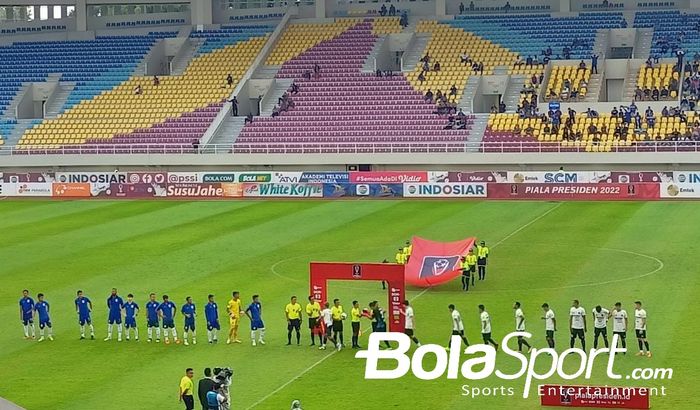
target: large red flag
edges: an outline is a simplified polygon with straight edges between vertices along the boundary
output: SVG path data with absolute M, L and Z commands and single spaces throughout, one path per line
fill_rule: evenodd
M 443 243 L 428 240 L 415 236 L 412 238 L 412 253 L 409 261 L 405 268 L 405 279 L 408 284 L 420 287 L 429 287 L 449 281 L 457 277 L 461 274 L 460 265 L 460 260 L 461 256 L 466 254 L 474 245 L 476 238 L 472 237 L 459 241 Z

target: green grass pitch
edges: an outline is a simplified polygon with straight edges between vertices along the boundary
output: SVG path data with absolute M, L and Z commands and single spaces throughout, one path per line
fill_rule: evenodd
M 453 302 L 462 313 L 470 342 L 479 342 L 478 304 L 484 303 L 492 315 L 494 336 L 499 339 L 514 328 L 512 305 L 515 300 L 522 302 L 534 346 L 546 347 L 540 305 L 547 300 L 559 317 L 558 350 L 568 347 L 567 316 L 572 298 L 580 299 L 589 314 L 588 344 L 592 345 L 591 309 L 597 304 L 609 307 L 621 300 L 631 315 L 634 300 L 642 299 L 649 314 L 648 334 L 654 356 L 651 360 L 628 355 L 617 360 L 616 369 L 623 375 L 638 367 L 673 368 L 673 379 L 652 381 L 607 380 L 603 360 L 596 364 L 592 380 L 572 380 L 570 384 L 665 386 L 667 396 L 651 398 L 654 409 L 699 409 L 698 315 L 700 214 L 697 202 L 593 203 L 438 201 L 280 201 L 260 202 L 62 201 L 0 201 L 0 366 L 3 376 L 0 395 L 29 409 L 178 409 L 177 384 L 186 367 L 194 367 L 198 379 L 204 367 L 225 365 L 234 368 L 233 409 L 287 409 L 292 399 L 301 399 L 304 409 L 440 409 L 479 408 L 483 409 L 540 408 L 534 389 L 529 399 L 521 398 L 522 380 L 507 382 L 493 377 L 482 381 L 450 380 L 421 381 L 411 375 L 392 381 L 364 380 L 364 360 L 355 359 L 350 348 L 334 354 L 308 347 L 309 333 L 303 332 L 302 346 L 287 347 L 283 307 L 293 293 L 303 301 L 308 292 L 308 261 L 379 261 L 392 257 L 397 246 L 414 234 L 437 240 L 454 240 L 474 235 L 485 240 L 493 247 L 487 281 L 468 294 L 461 293 L 457 281 L 430 290 L 408 289 L 408 296 L 414 299 L 418 336 L 423 343 L 446 344 L 451 330 L 447 305 Z M 144 315 L 139 318 L 142 342 L 102 342 L 106 332 L 106 297 L 113 286 L 123 295 L 133 292 L 143 308 L 148 292 L 167 293 L 179 306 L 189 294 L 198 306 L 199 345 L 194 346 L 146 344 Z M 241 291 L 244 302 L 254 293 L 260 293 L 267 327 L 267 346 L 251 347 L 246 336 L 242 345 L 207 345 L 203 314 L 206 295 L 213 292 L 223 306 L 232 290 Z M 56 341 L 40 343 L 23 340 L 17 304 L 22 288 L 45 293 L 51 305 Z M 347 310 L 354 298 L 364 306 L 374 298 L 386 305 L 386 297 L 377 283 L 334 282 L 329 296 L 341 298 Z M 97 341 L 80 341 L 72 300 L 80 288 L 93 300 Z M 472 398 L 461 395 L 464 384 L 474 387 L 514 387 L 516 395 Z M 510 372 L 518 367 L 514 360 L 499 352 L 497 368 Z M 632 353 L 637 349 L 632 331 L 628 338 Z M 247 337 L 248 319 L 241 324 Z M 181 315 L 176 322 L 181 334 Z

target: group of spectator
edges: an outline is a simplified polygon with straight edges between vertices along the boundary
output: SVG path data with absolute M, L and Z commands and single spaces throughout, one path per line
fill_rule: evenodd
M 448 122 L 444 129 L 466 129 L 466 123 L 467 117 L 465 113 L 460 109 L 456 114 L 449 114 L 448 118 Z
M 484 71 L 484 65 L 482 62 L 478 62 L 472 59 L 466 51 L 460 54 L 460 60 L 461 64 L 467 65 L 471 67 L 474 72 L 474 76 L 479 74 L 483 75 Z
M 502 101 L 500 101 L 497 107 L 495 104 L 491 106 L 490 111 L 491 114 L 501 113 L 505 113 L 506 111 L 506 104 Z
M 463 2 L 460 2 L 459 7 L 459 15 L 464 14 L 466 8 Z M 474 11 L 475 9 L 475 5 L 473 1 L 470 1 L 469 7 L 469 11 Z
M 438 90 L 434 93 L 429 88 L 424 97 L 424 101 L 434 103 L 437 105 L 435 113 L 442 115 L 450 115 L 456 112 L 457 107 L 456 98 L 458 91 L 455 84 L 453 84 L 448 93 L 444 93 L 440 90 Z
M 291 95 L 296 95 L 299 91 L 299 86 L 293 82 L 290 87 L 278 100 L 277 105 L 273 108 L 271 116 L 275 117 L 280 115 L 280 113 L 285 112 L 294 107 L 295 105 Z
M 316 78 L 320 78 L 321 74 L 321 68 L 319 64 L 315 63 L 312 69 L 304 71 L 305 72 L 301 75 L 304 79 L 309 80 L 313 77 Z
M 379 15 L 383 17 L 386 16 L 396 16 L 396 11 L 397 13 L 396 7 L 392 4 L 389 8 L 388 10 L 386 6 L 387 5 L 382 5 L 379 11 Z

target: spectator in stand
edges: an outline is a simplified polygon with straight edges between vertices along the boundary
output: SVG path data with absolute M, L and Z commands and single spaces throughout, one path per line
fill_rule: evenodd
M 464 3 L 462 2 L 460 2 L 459 7 L 459 13 L 460 15 L 464 14 L 465 8 Z
M 645 100 L 649 100 L 651 97 L 651 89 L 650 89 L 647 87 L 646 86 L 643 90 L 644 98 Z
M 417 78 L 421 84 L 426 80 L 424 73 L 425 72 L 421 72 L 418 76 Z
M 280 113 L 280 109 L 276 104 L 272 111 L 271 116 L 272 118 L 277 117 Z
M 676 52 L 677 61 L 677 65 L 679 72 L 682 66 L 683 68 L 683 61 L 685 53 L 682 49 L 678 49 Z
M 302 75 L 303 78 L 307 80 L 310 80 L 312 75 L 311 72 L 312 74 L 311 70 L 305 70 L 303 74 Z
M 433 93 L 429 88 L 424 97 L 425 102 L 426 101 L 433 102 Z
M 433 66 L 433 71 L 439 72 L 441 67 L 439 61 L 436 61 Z
M 510 3 L 508 2 L 510 1 L 507 1 L 503 8 L 505 13 L 508 13 L 510 11 L 511 7 Z
M 585 71 L 586 69 L 586 65 L 584 61 L 585 60 L 581 60 L 579 64 L 578 70 L 576 71 Z
M 669 88 L 671 92 L 672 91 L 678 92 L 678 81 L 677 79 L 672 77 L 670 80 L 669 84 Z
M 500 101 L 499 106 L 499 113 L 505 113 L 506 109 L 506 104 L 502 101 Z
M 499 113 L 498 112 L 498 108 L 494 105 L 492 105 L 490 109 L 490 113 L 493 114 Z
M 655 87 L 652 89 L 651 96 L 652 100 L 657 101 L 659 101 L 660 93 L 657 87 Z
M 139 83 L 134 89 L 134 94 L 137 95 L 141 95 L 143 94 L 143 90 L 141 85 Z
M 670 114 L 667 106 L 664 106 L 661 113 L 662 117 L 669 117 L 669 113 Z
M 403 10 L 400 17 L 400 21 L 399 22 L 402 27 L 405 28 L 408 26 L 408 20 L 407 11 L 405 10 Z
M 429 72 L 430 70 L 430 66 L 428 61 L 424 61 L 422 67 L 423 72 Z
M 253 114 L 251 113 L 249 113 L 246 117 L 244 121 L 244 124 L 248 123 L 252 123 L 253 121 Z
M 389 16 L 395 16 L 396 14 L 396 7 L 392 4 L 389 9 Z
M 599 56 L 596 54 L 592 54 L 591 57 L 591 73 L 595 72 L 595 74 L 598 74 L 598 60 Z
M 603 0 L 602 5 L 603 8 L 608 8 L 609 5 L 608 0 Z
M 320 77 L 321 68 L 319 64 L 317 62 L 313 67 L 314 74 L 315 74 L 317 78 Z
M 458 90 L 455 84 L 453 84 L 450 90 L 450 96 L 456 96 L 458 92 Z
M 234 82 L 232 75 L 232 74 L 229 73 L 226 78 L 226 82 L 228 87 L 232 87 Z
M 471 58 L 470 60 L 469 55 L 466 51 L 460 55 L 460 58 L 461 64 L 471 64 Z
M 387 9 L 385 5 L 383 4 L 380 9 L 379 12 L 380 16 L 386 16 L 387 14 Z
M 533 58 L 531 56 L 527 56 L 525 65 L 528 67 L 532 67 L 533 65 Z
M 485 74 L 484 73 L 484 64 L 481 62 L 479 62 L 477 68 L 481 75 Z
M 475 9 L 474 1 L 472 1 L 474 0 L 470 1 L 469 9 L 470 11 L 474 11 Z M 699 30 L 700 32 L 700 29 Z
M 160 85 L 160 80 L 155 74 L 153 77 L 153 86 L 156 87 Z
M 443 97 L 441 90 L 437 90 L 436 94 L 435 92 L 435 97 L 436 101 L 441 101 Z
M 294 94 L 298 94 L 299 90 L 299 87 L 294 81 L 291 86 L 291 93 Z

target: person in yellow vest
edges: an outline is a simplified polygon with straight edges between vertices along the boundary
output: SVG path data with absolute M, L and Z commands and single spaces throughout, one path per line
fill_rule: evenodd
M 315 335 L 318 334 L 319 336 L 319 343 L 321 344 L 320 322 L 319 319 L 321 310 L 321 306 L 319 302 L 315 300 L 313 296 L 308 296 L 308 303 L 305 308 L 308 319 L 308 325 L 310 330 L 311 336 L 311 342 L 310 346 L 315 346 Z
M 234 343 L 242 343 L 238 338 L 238 330 L 240 322 L 241 306 L 241 302 L 238 290 L 232 293 L 232 299 L 228 302 L 227 306 L 227 310 L 229 317 L 230 324 L 229 335 L 227 340 L 227 344 Z
M 405 246 L 403 247 L 403 251 L 405 258 L 405 263 L 408 263 L 410 259 L 410 257 L 412 253 L 412 245 L 408 239 L 405 243 Z
M 461 265 L 462 271 L 462 286 L 464 291 L 469 291 L 469 285 L 470 279 L 474 287 L 474 279 L 476 268 L 477 258 L 472 247 L 467 255 L 463 256 Z
M 403 265 L 406 263 L 405 256 L 404 251 L 403 253 L 403 248 L 398 248 L 398 250 L 395 256 L 395 260 L 397 264 L 399 264 Z
M 294 330 L 296 334 L 297 345 L 300 345 L 300 327 L 301 323 L 302 309 L 301 305 L 297 301 L 297 297 L 292 295 L 290 303 L 285 306 L 285 316 L 288 324 L 287 328 L 288 332 L 287 336 L 288 340 L 287 346 L 291 345 L 292 331 Z
M 479 280 L 485 280 L 486 272 L 487 261 L 489 254 L 489 248 L 486 246 L 485 241 L 481 241 L 479 246 L 477 248 L 477 262 L 478 268 Z
M 347 317 L 341 304 L 339 299 L 334 299 L 333 306 L 330 310 L 332 318 L 333 337 L 336 342 L 336 347 L 339 352 L 343 348 L 343 322 Z
M 351 315 L 352 335 L 352 349 L 359 349 L 362 347 L 359 345 L 360 329 L 360 322 L 362 315 L 362 311 L 360 307 L 359 302 L 355 300 L 352 303 Z

